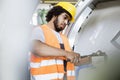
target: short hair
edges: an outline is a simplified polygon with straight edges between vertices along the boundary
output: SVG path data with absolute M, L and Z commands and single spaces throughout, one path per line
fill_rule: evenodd
M 71 17 L 69 18 L 72 18 L 71 14 L 63 8 L 60 6 L 56 6 L 54 7 L 50 10 L 48 12 L 46 16 L 46 21 L 49 22 L 52 18 L 54 16 L 59 16 L 60 14 L 65 12 L 66 13 Z

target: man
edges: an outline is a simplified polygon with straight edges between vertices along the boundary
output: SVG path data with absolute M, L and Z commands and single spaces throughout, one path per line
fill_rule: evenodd
M 46 20 L 48 23 L 41 26 L 37 27 L 33 30 L 32 37 L 33 42 L 31 58 L 30 69 L 32 80 L 75 80 L 75 78 L 74 65 L 79 64 L 81 59 L 80 58 L 80 54 L 71 51 L 70 47 L 66 36 L 60 33 L 67 25 L 68 25 L 70 21 L 74 21 L 74 17 L 76 12 L 76 8 L 71 4 L 68 2 L 60 2 L 50 10 L 46 16 Z

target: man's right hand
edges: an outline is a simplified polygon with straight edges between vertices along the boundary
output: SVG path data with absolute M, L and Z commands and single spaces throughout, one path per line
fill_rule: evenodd
M 74 63 L 79 63 L 80 59 L 80 54 L 78 53 L 72 52 L 68 52 L 66 55 L 67 60 L 68 60 L 73 63 L 76 64 Z

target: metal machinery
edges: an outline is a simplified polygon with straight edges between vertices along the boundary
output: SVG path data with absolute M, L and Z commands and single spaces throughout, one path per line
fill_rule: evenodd
M 76 68 L 78 72 L 77 75 L 77 80 L 94 80 L 92 79 L 99 80 L 95 78 L 96 76 L 98 77 L 97 73 L 98 73 L 98 75 L 101 70 L 102 74 L 107 73 L 107 74 L 111 73 L 108 71 L 108 73 L 106 70 L 109 69 L 109 66 L 113 66 L 112 64 L 112 62 L 117 61 L 115 62 L 118 63 L 117 57 L 112 57 L 118 55 L 119 55 L 120 51 L 120 22 L 119 24 L 120 18 L 120 1 L 118 0 L 80 0 L 76 5 L 78 11 L 76 16 L 76 20 L 74 24 L 73 22 L 66 30 L 65 33 L 68 37 L 72 48 L 73 48 L 75 52 L 77 52 L 81 54 L 81 56 L 88 55 L 93 55 L 92 60 L 92 67 L 84 66 L 82 67 L 80 66 Z M 110 62 L 111 65 L 107 66 L 107 68 L 103 67 L 105 68 L 100 69 L 100 63 L 102 66 L 104 62 L 105 64 L 105 60 L 104 56 L 95 56 L 95 54 L 103 54 L 107 55 L 108 59 L 108 63 Z M 112 72 L 113 71 L 116 73 L 114 69 L 110 71 Z M 112 68 L 117 68 L 115 67 L 119 64 L 115 64 L 116 66 Z M 111 59 L 116 59 L 112 61 L 111 63 L 111 60 Z M 114 76 L 114 74 L 111 75 Z M 109 75 L 108 77 L 110 77 Z M 85 69 L 82 69 L 83 68 Z
M 78 52 L 81 52 L 81 54 L 89 54 L 95 51 L 100 50 L 105 51 L 108 55 L 114 53 L 110 51 L 108 50 L 112 50 L 116 52 L 115 53 L 119 53 L 119 50 L 117 49 L 120 49 L 119 44 L 120 44 L 119 39 L 119 33 L 120 29 L 119 24 L 119 10 L 120 4 L 118 0 L 114 1 L 108 0 L 89 0 L 85 0 L 77 3 L 76 6 L 78 11 L 76 16 L 76 20 L 75 23 L 72 23 L 69 28 L 71 28 L 66 31 L 67 36 L 68 35 L 72 48 L 74 45 L 74 50 Z M 109 30 L 113 28 L 115 29 L 111 31 Z M 108 28 L 108 29 L 105 28 L 109 27 Z M 109 36 L 109 40 L 108 38 Z M 110 49 L 111 48 L 113 49 Z

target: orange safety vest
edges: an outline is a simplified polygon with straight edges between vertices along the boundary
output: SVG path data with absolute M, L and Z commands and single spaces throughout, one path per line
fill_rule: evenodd
M 36 56 L 33 54 L 31 54 L 30 70 L 30 71 L 32 78 L 35 78 L 32 80 L 63 80 L 63 77 L 65 73 L 64 69 L 63 60 L 65 60 L 65 57 L 40 57 Z M 48 25 L 42 25 L 41 27 L 43 31 L 45 39 L 45 43 L 51 46 L 58 48 L 60 48 L 60 45 L 56 36 L 54 33 L 54 32 L 51 31 L 49 27 L 46 26 Z M 75 80 L 75 77 L 74 64 L 73 64 L 69 62 L 67 62 L 67 73 L 66 71 L 67 76 L 67 80 Z M 62 38 L 64 44 L 65 50 L 70 51 L 71 51 L 71 49 L 69 45 L 69 43 L 67 39 L 64 35 L 61 34 L 61 38 Z

